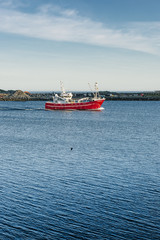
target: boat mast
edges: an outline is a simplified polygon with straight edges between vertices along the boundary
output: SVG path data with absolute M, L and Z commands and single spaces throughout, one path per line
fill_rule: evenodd
M 96 81 L 95 86 L 95 97 L 97 100 L 98 96 L 98 85 Z
M 65 89 L 64 88 L 63 83 L 64 82 L 60 81 L 61 90 L 63 94 L 65 93 Z

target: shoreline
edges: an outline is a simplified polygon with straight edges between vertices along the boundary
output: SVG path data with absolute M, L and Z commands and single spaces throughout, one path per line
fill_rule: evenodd
M 133 92 L 135 93 L 127 92 L 121 92 L 121 93 L 105 91 L 100 91 L 99 93 L 101 97 L 103 97 L 108 101 L 160 101 L 160 91 L 150 92 Z M 45 92 L 34 93 L 24 92 L 21 90 L 10 90 L 6 91 L 0 89 L 0 101 L 52 101 L 53 97 L 57 92 Z M 86 97 L 92 97 L 94 93 L 90 92 L 73 92 L 73 99 L 78 99 Z

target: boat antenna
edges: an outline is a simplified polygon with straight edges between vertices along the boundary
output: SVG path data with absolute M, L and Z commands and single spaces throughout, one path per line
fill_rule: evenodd
M 63 82 L 61 80 L 60 83 L 62 93 L 65 93 L 64 86 L 63 87 Z

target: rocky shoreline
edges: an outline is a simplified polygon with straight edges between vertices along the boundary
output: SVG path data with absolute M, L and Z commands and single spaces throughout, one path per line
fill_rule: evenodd
M 160 101 L 160 91 L 150 92 L 124 92 L 120 93 L 114 92 L 104 91 L 100 91 L 100 94 L 103 98 L 104 96 L 106 100 L 113 101 Z M 48 101 L 52 100 L 53 97 L 56 92 L 49 92 L 41 93 L 43 92 L 36 93 L 24 92 L 20 90 L 9 90 L 7 91 L 0 89 L 0 101 Z M 85 97 L 92 97 L 93 95 L 93 93 L 89 92 L 73 92 L 73 98 L 76 99 L 82 98 Z

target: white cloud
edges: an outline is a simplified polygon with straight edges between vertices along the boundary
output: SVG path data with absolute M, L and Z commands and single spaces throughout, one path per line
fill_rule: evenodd
M 13 0 L 9 0 L 5 1 L 4 0 L 0 0 L 0 6 L 3 7 L 12 7 L 13 5 Z
M 134 23 L 123 26 L 121 29 L 113 29 L 106 27 L 103 23 L 94 21 L 86 17 L 82 17 L 73 9 L 61 9 L 60 7 L 52 5 L 46 5 L 42 6 L 34 13 L 25 13 L 19 10 L 12 8 L 12 1 L 6 1 L 6 5 L 2 4 L 2 1 L 0 0 L 0 31 L 10 33 L 23 35 L 29 37 L 60 41 L 64 41 L 80 43 L 89 44 L 106 47 L 112 47 L 121 48 L 144 52 L 154 54 L 159 54 L 160 38 L 159 30 L 160 28 L 160 23 L 152 23 L 152 25 L 149 23 Z
M 0 8 L 6 8 L 15 9 L 19 7 L 23 7 L 27 6 L 27 3 L 25 3 L 20 0 L 0 0 Z

